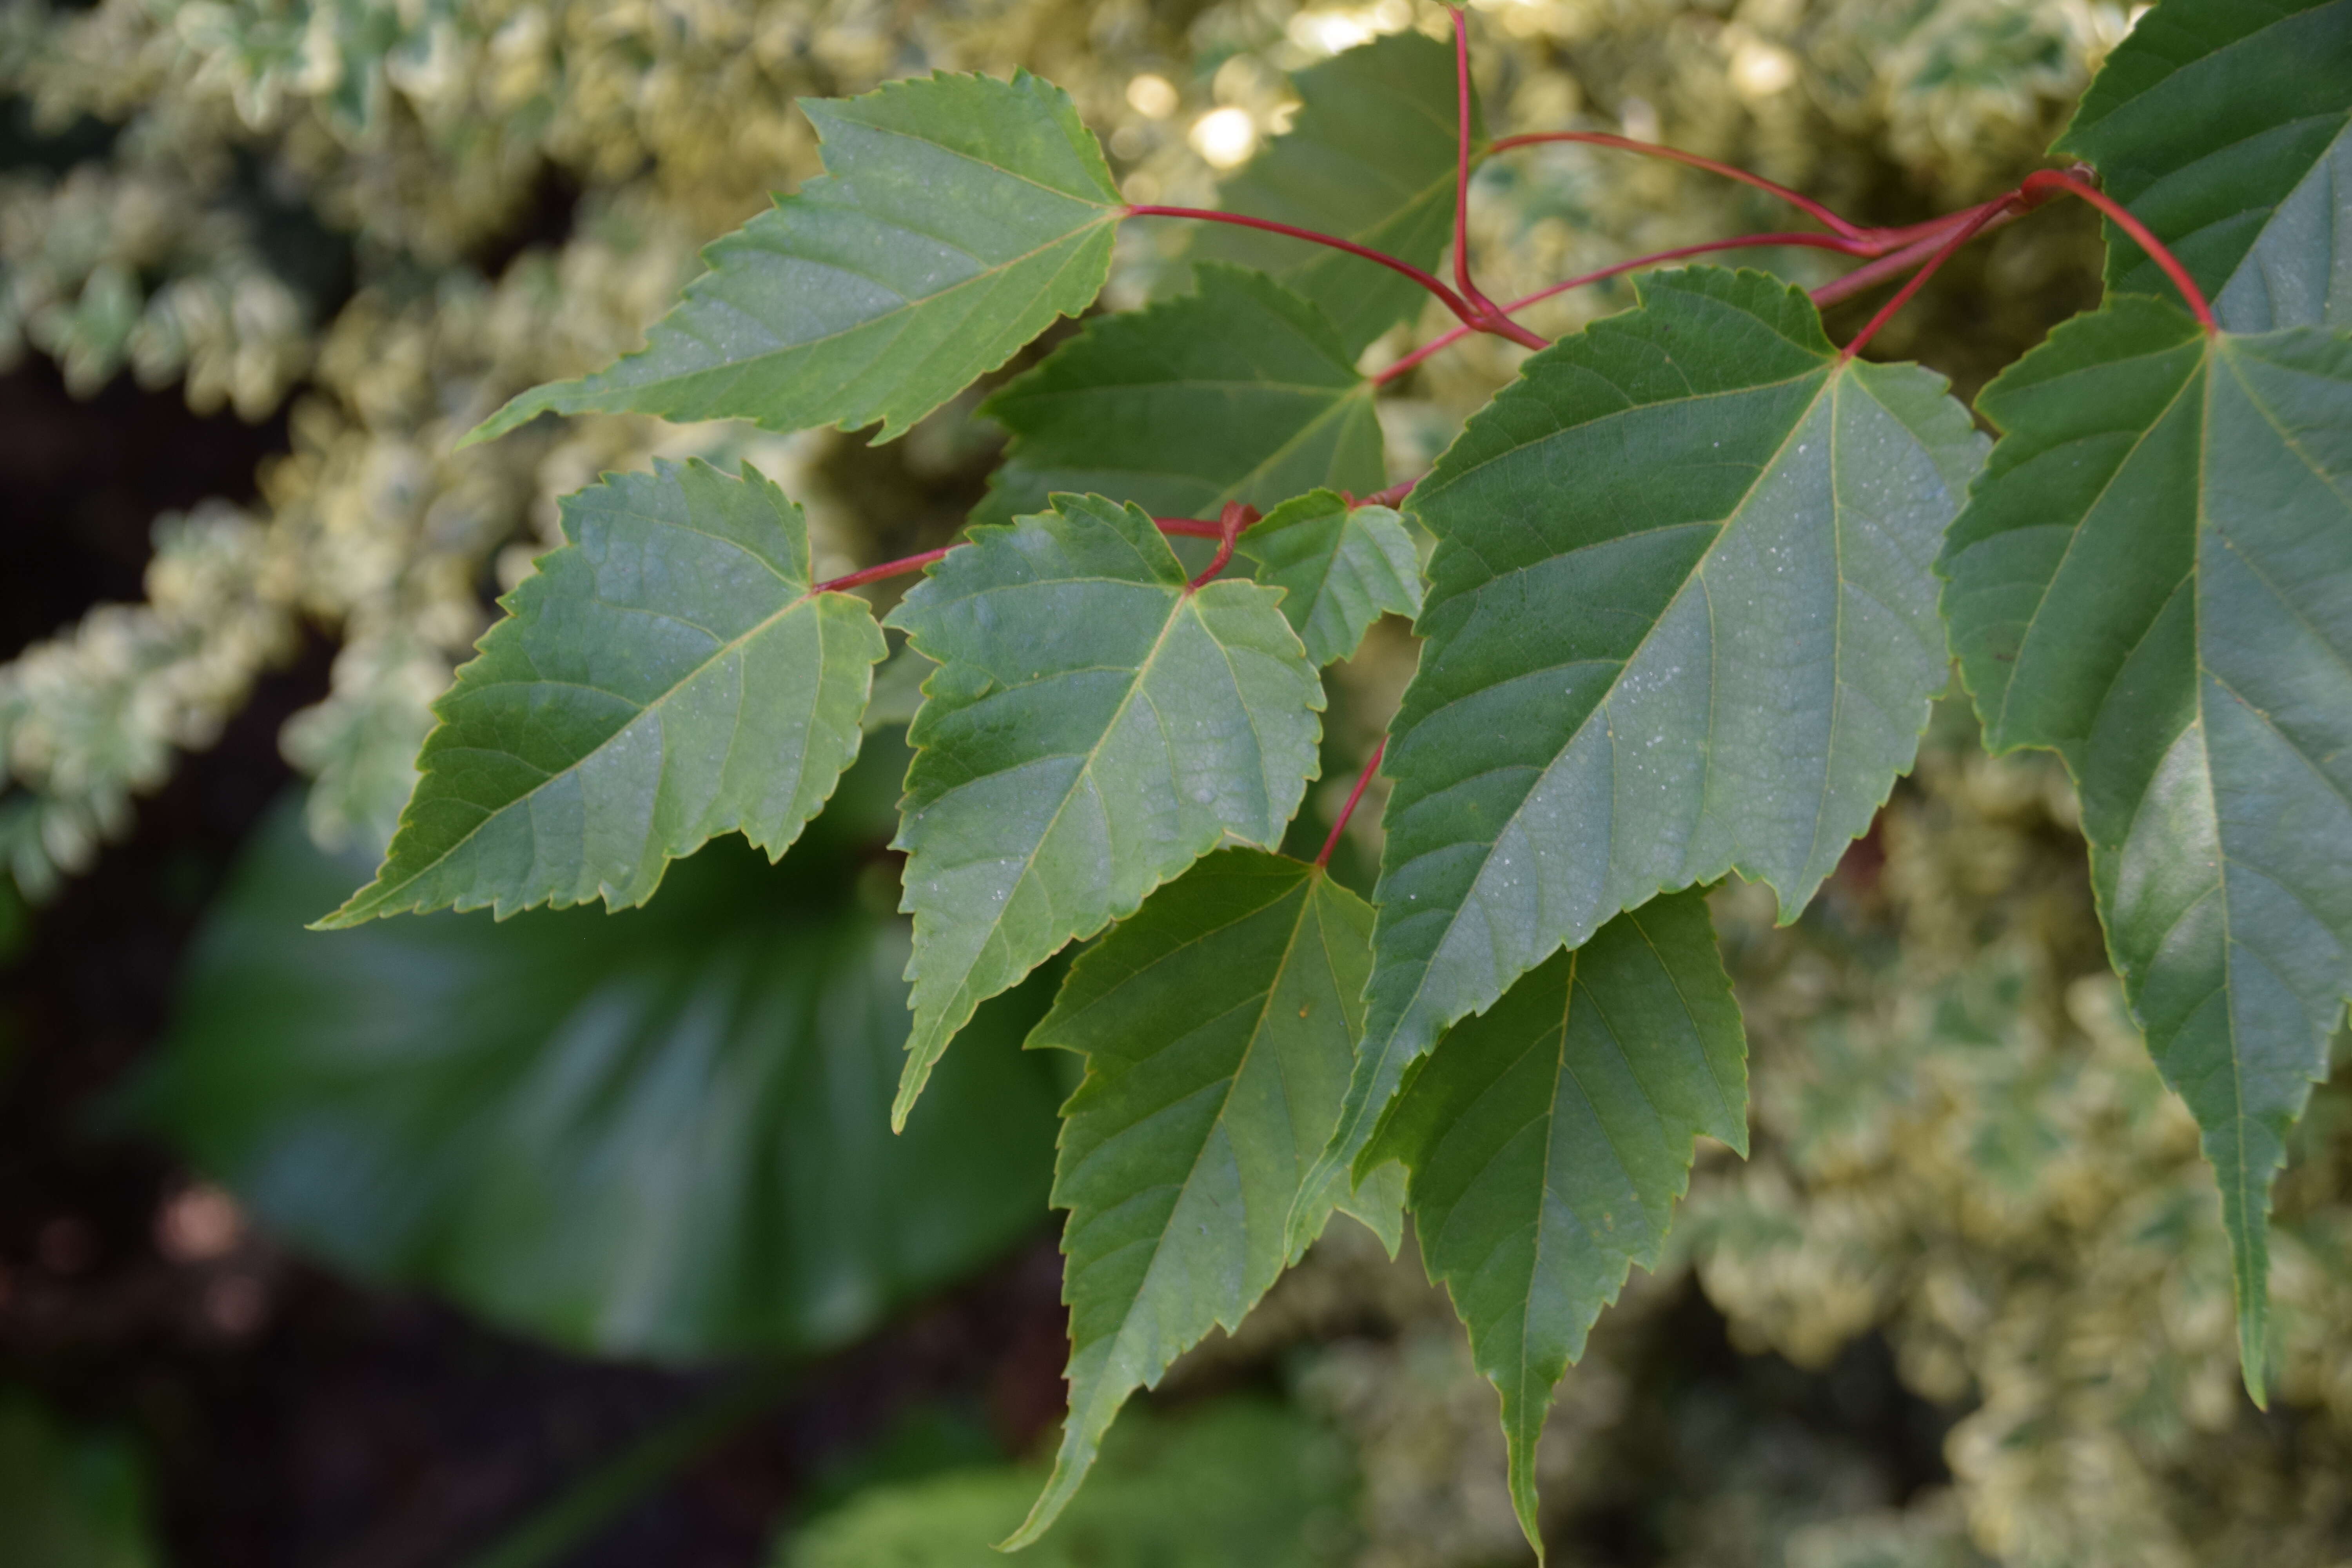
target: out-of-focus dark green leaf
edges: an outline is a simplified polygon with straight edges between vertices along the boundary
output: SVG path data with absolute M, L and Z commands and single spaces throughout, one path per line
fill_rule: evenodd
M 890 1092 L 907 1033 L 905 922 L 887 914 L 887 882 L 857 895 L 858 858 L 887 834 L 888 781 L 905 752 L 877 739 L 839 801 L 779 868 L 728 837 L 677 868 L 663 899 L 646 911 L 430 916 L 329 934 L 301 930 L 302 919 L 364 872 L 312 850 L 289 810 L 261 835 L 195 947 L 172 1039 L 132 1103 L 286 1237 L 355 1274 L 428 1286 L 495 1320 L 585 1350 L 668 1357 L 816 1350 L 864 1333 L 895 1307 L 976 1267 L 1043 1222 L 1051 1167 L 1055 1087 L 1052 1072 L 1017 1046 L 1046 998 L 1042 988 L 1001 999 L 967 1028 L 940 1094 L 899 1138 L 889 1133 Z
M 1010 1560 L 986 1543 L 1002 1539 L 1021 1521 L 1043 1478 L 1034 1466 L 971 1469 L 868 1490 L 786 1541 L 775 1568 L 994 1568 L 1012 1560 L 1029 1568 L 1316 1568 L 1349 1560 L 1349 1474 L 1344 1447 L 1332 1434 L 1278 1406 L 1239 1399 L 1183 1417 L 1156 1420 L 1131 1415 L 1108 1442 L 1092 1480 L 1045 1538 Z
M 63 1428 L 31 1397 L 19 1392 L 0 1392 L 0 1563 L 14 1568 L 152 1568 L 159 1561 L 150 1535 L 143 1479 L 134 1454 L 119 1440 L 72 1433 Z

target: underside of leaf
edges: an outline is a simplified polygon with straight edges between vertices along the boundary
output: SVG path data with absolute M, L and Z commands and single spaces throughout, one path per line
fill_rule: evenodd
M 1591 1323 L 1621 1290 L 1632 1267 L 1655 1264 L 1702 1132 L 1746 1152 L 1745 1037 L 1702 893 L 1668 895 L 1611 921 L 1582 949 L 1557 954 L 1520 980 L 1488 1012 L 1458 1026 L 1412 1069 L 1367 1151 L 1368 1163 L 1403 1162 L 1410 1170 L 1410 1200 L 1430 1278 L 1445 1285 L 1470 1334 L 1474 1360 L 1500 1393 L 1512 1497 L 1524 1532 L 1539 1555 L 1534 1456 L 1556 1384 L 1582 1352 Z
M 1981 406 L 2007 433 L 1947 546 L 1945 611 L 1990 745 L 2054 747 L 2074 773 L 2109 948 L 2160 1070 L 2194 1112 L 2220 1183 L 2237 1278 L 2242 1351 L 2249 1389 L 2261 1399 L 2266 1353 L 2266 1220 L 2271 1185 L 2352 992 L 2352 338 L 2313 329 L 2210 338 L 2168 303 L 2126 296 L 2063 327 L 1984 392 Z
M 1360 990 L 1370 969 L 1371 909 L 1314 867 L 1261 852 L 1235 848 L 1210 857 L 1160 890 L 1075 964 L 1059 998 L 1029 1043 L 1084 1053 L 1087 1076 L 1066 1106 L 1053 1203 L 1067 1210 L 1064 1299 L 1071 1310 L 1070 1408 L 1052 1478 L 1008 1550 L 1036 1540 L 1076 1491 L 1118 1409 L 1134 1389 L 1155 1385 L 1172 1360 L 1216 1327 L 1234 1330 L 1295 1255 L 1284 1235 L 1301 1177 L 1329 1137 L 1361 1023 Z M 1336 1194 L 1327 1186 L 1307 1205 L 1328 1217 Z
M 503 603 L 508 611 L 435 709 L 440 721 L 419 755 L 420 779 L 377 878 L 321 924 L 333 928 L 401 911 L 490 907 L 501 917 L 541 904 L 559 908 L 597 898 L 618 909 L 651 897 L 667 865 L 719 834 L 738 830 L 773 858 L 793 841 L 859 751 L 859 719 L 886 643 L 865 602 L 845 594 L 812 592 L 809 545 L 802 511 L 752 468 L 738 480 L 699 461 L 610 478 L 561 503 L 566 539 Z
M 591 377 L 541 387 L 513 399 L 468 439 L 490 439 L 545 412 L 643 412 L 676 421 L 740 417 L 778 431 L 881 423 L 878 439 L 889 440 L 1018 351 L 1060 315 L 1077 315 L 1092 303 L 1107 277 L 1121 202 L 1098 147 L 1064 90 L 1023 71 L 1009 80 L 948 73 L 893 83 L 853 100 L 802 101 L 823 140 L 827 174 L 705 250 L 708 268 L 637 353 Z
M 1224 840 L 1265 847 L 1276 843 L 1317 770 L 1323 690 L 1271 588 L 1229 578 L 1192 590 L 1182 567 L 1147 513 L 1096 497 L 1058 496 L 1054 511 L 981 529 L 933 567 L 889 619 L 939 664 L 908 736 L 919 751 L 908 774 L 899 847 L 907 850 L 904 907 L 915 916 L 914 1032 L 896 1115 L 902 1119 L 949 1040 L 981 1001 L 1010 986 L 1071 940 L 1092 935 Z

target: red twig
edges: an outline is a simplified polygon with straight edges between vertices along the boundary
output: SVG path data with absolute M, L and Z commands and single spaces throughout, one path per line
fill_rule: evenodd
M 2220 330 L 2205 296 L 2176 256 L 2123 205 L 2072 172 L 2039 171 L 2027 176 L 2021 187 L 2021 194 L 2028 205 L 2037 205 L 2058 193 L 2069 194 L 2092 204 L 2127 233 L 2169 278 L 2202 329 L 2210 334 Z
M 1948 259 L 1988 226 L 1998 214 L 2022 196 L 2011 196 L 1979 212 L 1942 243 L 1927 263 L 1889 300 L 1842 352 L 1842 359 L 1851 359 L 1860 353 L 1872 337 L 1925 285 Z
M 1818 307 L 1826 307 L 1863 292 L 1883 281 L 1908 271 L 1933 257 L 1956 229 L 1989 212 L 1992 215 L 1974 231 L 1979 235 L 2014 221 L 2022 213 L 2011 195 L 1949 216 L 1930 225 L 1887 232 L 1897 235 L 1924 234 L 1900 248 L 1870 261 L 1841 278 L 1812 290 L 1810 296 Z
M 1255 508 L 1238 501 L 1229 501 L 1224 504 L 1217 526 L 1220 542 L 1218 549 L 1203 570 L 1189 582 L 1188 591 L 1196 591 L 1214 578 L 1230 561 L 1241 532 L 1261 517 Z
M 1476 324 L 1479 314 L 1452 289 L 1430 273 L 1390 255 L 1337 237 L 1266 219 L 1208 209 L 1150 205 L 1127 206 L 1126 216 L 1177 217 L 1223 223 L 1279 234 L 1333 248 L 1376 263 L 1409 278 L 1432 293 L 1463 321 Z
M 842 591 L 869 583 L 919 572 L 945 556 L 953 546 L 948 546 L 878 564 L 813 584 L 811 594 Z
M 1386 739 L 1383 735 L 1370 755 L 1321 850 L 1314 861 L 1316 868 L 1326 867 L 1378 766 L 1384 753 Z
M 1223 537 L 1223 524 L 1220 521 L 1180 518 L 1156 517 L 1152 520 L 1163 533 L 1193 537 L 1220 538 Z
M 1528 133 L 1504 138 L 1491 144 L 1491 153 L 1543 143 L 1572 143 L 1600 146 L 1668 160 L 1735 180 L 1773 195 L 1794 205 L 1837 234 L 1850 239 L 1861 238 L 1874 232 L 1850 222 L 1822 204 L 1793 190 L 1739 168 L 1677 149 L 1602 132 L 1558 132 Z

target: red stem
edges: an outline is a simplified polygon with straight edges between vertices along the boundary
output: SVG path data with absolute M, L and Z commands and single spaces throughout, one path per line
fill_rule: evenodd
M 1886 279 L 1903 274 L 1935 255 L 1954 229 L 1990 212 L 1992 216 L 1975 231 L 1979 235 L 2014 221 L 2021 213 L 2011 195 L 1948 216 L 1933 225 L 1890 232 L 1906 235 L 1925 227 L 1926 234 L 1899 249 L 1873 260 L 1841 278 L 1812 290 L 1811 296 L 1817 307 L 1826 307 L 1863 292 Z
M 1873 336 L 1915 295 L 1951 256 L 1976 237 L 2011 201 L 2022 200 L 2022 196 L 2011 196 L 1979 212 L 1940 245 L 1931 258 L 1901 288 L 1842 351 L 1841 359 L 1850 360 L 1858 354 Z
M 1196 591 L 1216 577 L 1232 557 L 1240 533 L 1261 517 L 1255 508 L 1238 501 L 1228 501 L 1223 506 L 1217 525 L 1220 542 L 1217 551 L 1203 570 L 1188 583 L 1188 591 Z
M 1873 232 L 1852 223 L 1822 204 L 1797 192 L 1744 170 L 1677 149 L 1602 132 L 1558 132 L 1528 133 L 1504 138 L 1493 143 L 1488 151 L 1497 153 L 1516 148 L 1554 142 L 1596 145 L 1672 161 L 1738 181 L 1790 203 L 1842 237 L 1859 240 Z
M 2036 205 L 2059 192 L 2087 201 L 2126 231 L 2170 279 L 2202 329 L 2210 334 L 2220 330 L 2206 298 L 2178 258 L 2122 205 L 2072 173 L 2057 171 L 2039 171 L 2027 176 L 2020 189 L 2028 205 Z
M 1447 5 L 1454 23 L 1457 87 L 1457 177 L 1454 228 L 1454 267 L 1457 286 L 1477 317 L 1469 324 L 1537 350 L 1549 346 L 1545 339 L 1509 319 L 1508 313 L 1478 289 L 1470 268 L 1467 216 L 1471 153 L 1471 84 L 1465 18 L 1458 6 Z
M 1127 206 L 1126 216 L 1177 217 L 1223 223 L 1271 232 L 1334 248 L 1379 264 L 1409 278 L 1438 298 L 1458 318 L 1466 323 L 1478 324 L 1478 315 L 1454 290 L 1430 273 L 1387 254 L 1337 237 L 1266 219 L 1208 209 L 1150 205 Z
M 1370 753 L 1314 865 L 1318 868 L 1326 867 L 1383 756 L 1387 738 L 1384 734 Z
M 944 557 L 953 546 L 947 546 L 881 563 L 814 584 L 810 594 L 842 591 L 869 583 L 918 572 Z
M 1403 481 L 1361 498 L 1358 504 L 1383 506 L 1392 509 L 1400 506 L 1418 483 L 1418 479 Z

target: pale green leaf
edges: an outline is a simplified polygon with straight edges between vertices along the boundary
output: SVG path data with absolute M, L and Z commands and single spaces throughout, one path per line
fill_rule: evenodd
M 1257 581 L 1286 589 L 1283 612 L 1300 635 L 1310 660 L 1319 667 L 1352 655 L 1371 624 L 1383 613 L 1415 616 L 1422 605 L 1422 588 L 1418 552 L 1398 512 L 1387 507 L 1349 504 L 1343 497 L 1325 489 L 1301 496 L 1276 508 L 1240 536 L 1236 554 L 1253 564 Z
M 1368 1162 L 1402 1161 L 1410 1169 L 1410 1202 L 1431 1279 L 1444 1283 L 1470 1334 L 1474 1360 L 1500 1393 L 1513 1502 L 1530 1543 L 1542 1551 L 1536 1523 L 1535 1452 L 1556 1384 L 1579 1357 L 1600 1310 L 1615 1300 L 1633 1265 L 1654 1266 L 1702 1132 L 1746 1152 L 1745 1037 L 1702 893 L 1669 894 L 1609 921 L 1581 949 L 1557 954 L 1518 981 L 1486 1014 L 1463 1022 L 1413 1068 L 1367 1151 Z
M 563 907 L 600 897 L 614 909 L 645 902 L 672 860 L 731 830 L 778 857 L 822 805 L 859 749 L 861 713 L 886 643 L 866 602 L 847 594 L 813 592 L 806 524 L 801 510 L 748 465 L 740 480 L 698 461 L 609 478 L 561 503 L 567 545 L 542 558 L 536 572 L 501 602 L 509 611 L 435 709 L 439 721 L 419 756 L 421 776 L 377 878 L 320 924 L 332 929 L 397 912 L 490 907 L 501 917 L 538 905 Z
M 2169 303 L 2128 295 L 2064 325 L 1982 393 L 1979 406 L 2006 432 L 1947 546 L 1944 610 L 1990 748 L 2054 747 L 2074 773 L 2109 950 L 2160 1070 L 2194 1112 L 2221 1185 L 2237 1277 L 2242 1354 L 2249 1388 L 2262 1397 L 2267 1317 L 2265 1230 L 2271 1184 L 2352 991 L 2352 336 L 2314 329 L 2209 337 Z
M 1452 47 L 1408 30 L 1381 37 L 1299 72 L 1293 79 L 1301 101 L 1287 131 L 1218 187 L 1221 208 L 1348 238 L 1427 269 L 1435 269 L 1451 237 L 1456 162 L 1456 84 Z M 1192 237 L 1192 256 L 1237 262 L 1272 274 L 1328 314 L 1349 356 L 1419 310 L 1429 298 L 1416 283 L 1375 263 L 1300 241 L 1232 226 L 1202 224 Z M 1474 105 L 1473 150 L 1481 137 Z
M 1267 508 L 1318 486 L 1372 489 L 1385 481 L 1381 440 L 1370 380 L 1358 374 L 1323 314 L 1269 278 L 1215 264 L 1198 268 L 1199 291 L 1131 312 L 1099 317 L 1041 363 L 992 395 L 981 409 L 1013 433 L 1008 453 L 974 519 L 992 522 L 1041 510 L 1053 492 L 1097 492 L 1161 516 L 1215 517 L 1227 500 Z
M 983 1266 L 1039 1229 L 1050 1181 L 1056 1076 L 1016 1047 L 1046 998 L 1027 991 L 992 1005 L 963 1034 L 934 1099 L 894 1138 L 887 1110 L 907 1031 L 906 924 L 855 899 L 856 879 L 889 833 L 898 749 L 880 739 L 857 780 L 779 868 L 727 841 L 678 867 L 662 898 L 643 911 L 535 911 L 508 921 L 447 912 L 328 934 L 301 930 L 301 914 L 352 879 L 352 863 L 316 852 L 289 807 L 264 829 L 199 935 L 161 1060 L 137 1090 L 135 1112 L 227 1186 L 274 1236 L 361 1279 L 436 1291 L 497 1323 L 594 1354 L 672 1358 L 817 1352 L 871 1331 L 894 1311 Z
M 1029 1041 L 1085 1055 L 1086 1079 L 1066 1106 L 1053 1204 L 1070 1212 L 1063 1236 L 1071 1339 L 1069 1411 L 1051 1479 L 1007 1549 L 1036 1540 L 1077 1491 L 1115 1415 L 1134 1388 L 1154 1386 L 1171 1362 L 1217 1326 L 1232 1331 L 1297 1254 L 1284 1234 L 1302 1175 L 1328 1141 L 1361 1029 L 1361 989 L 1370 972 L 1372 910 L 1318 868 L 1256 850 L 1233 849 L 1207 858 L 1157 892 L 1074 964 L 1054 1007 Z M 1329 1184 L 1306 1199 L 1318 1231 L 1337 1195 Z
M 1134 911 L 1150 891 L 1224 841 L 1274 846 L 1317 772 L 1322 689 L 1271 588 L 1231 578 L 1191 589 L 1182 567 L 1147 513 L 1095 497 L 1058 496 L 1055 511 L 982 529 L 934 566 L 891 616 L 922 654 L 940 662 L 908 736 L 919 751 L 908 777 L 903 831 L 905 907 L 915 916 L 914 1032 L 896 1115 L 903 1117 L 948 1041 L 981 1001 L 1009 986 L 1061 947 Z
M 2141 19 L 2107 59 L 2055 151 L 2086 159 L 2100 170 L 2105 192 L 2126 204 L 2189 267 L 2225 327 L 2246 333 L 2299 325 L 2352 325 L 2352 0 L 2167 0 Z M 2110 290 L 2173 298 L 2171 285 L 2139 247 L 2111 226 L 2107 276 Z
M 539 388 L 513 399 L 470 438 L 495 437 L 542 413 L 642 412 L 677 421 L 740 417 L 774 430 L 880 424 L 888 440 L 1020 350 L 1059 315 L 1076 315 L 1091 304 L 1107 277 L 1121 203 L 1097 145 L 1063 89 L 1023 71 L 1009 80 L 944 73 L 890 84 L 856 99 L 802 100 L 821 138 L 827 174 L 706 249 L 708 268 L 635 354 L 593 376 Z
M 1419 667 L 1391 731 L 1380 915 L 1365 1045 L 1332 1158 L 1353 1157 L 1405 1068 L 1458 1019 L 1492 1005 L 1519 975 L 1661 890 L 1707 883 L 1732 870 L 1771 886 L 1793 919 L 1907 768 L 1948 668 L 1931 563 L 1984 445 L 1939 379 L 1916 367 L 1847 361 L 1836 353 L 1804 293 L 1760 274 L 1702 268 L 1646 279 L 1643 308 L 1603 321 L 1528 360 L 1519 379 L 1473 421 L 1413 496 L 1413 510 L 1436 536 Z

